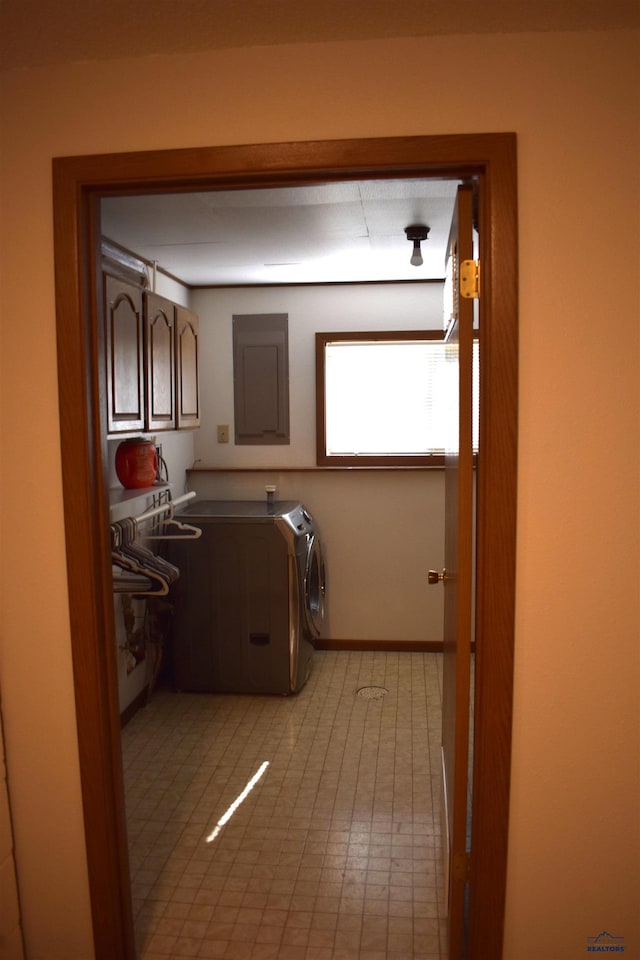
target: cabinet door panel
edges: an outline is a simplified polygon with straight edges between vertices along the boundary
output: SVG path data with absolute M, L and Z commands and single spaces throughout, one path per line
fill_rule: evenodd
M 176 425 L 175 408 L 175 308 L 172 302 L 152 292 L 147 292 L 145 296 L 145 320 L 147 349 L 146 408 L 146 422 L 148 430 L 174 430 Z
M 200 426 L 199 410 L 199 383 L 198 318 L 184 307 L 176 306 L 176 365 L 177 385 L 176 428 L 190 428 Z
M 106 274 L 104 291 L 107 350 L 107 393 L 108 399 L 107 428 L 110 433 L 144 429 L 144 369 L 142 303 L 142 289 Z

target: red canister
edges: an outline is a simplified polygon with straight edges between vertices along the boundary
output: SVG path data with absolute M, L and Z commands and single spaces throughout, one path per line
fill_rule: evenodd
M 157 450 L 154 444 L 149 440 L 139 437 L 123 441 L 117 448 L 115 459 L 115 467 L 117 476 L 122 485 L 127 489 L 143 488 L 152 486 L 156 479 L 158 468 Z

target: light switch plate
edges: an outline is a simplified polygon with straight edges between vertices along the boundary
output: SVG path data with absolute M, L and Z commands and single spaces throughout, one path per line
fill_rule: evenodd
M 229 443 L 229 425 L 217 425 L 217 439 L 218 443 Z

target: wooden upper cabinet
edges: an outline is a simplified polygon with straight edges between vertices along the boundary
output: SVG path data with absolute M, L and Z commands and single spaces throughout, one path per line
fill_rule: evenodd
M 198 317 L 188 310 L 153 292 L 143 290 L 141 285 L 104 273 L 104 310 L 106 329 L 107 384 L 107 432 L 111 434 L 140 431 L 154 432 L 199 427 L 200 421 L 198 366 Z
M 143 302 L 142 288 L 108 275 L 104 275 L 104 293 L 106 336 L 107 378 L 107 432 L 125 432 L 145 429 L 145 420 Z
M 175 305 L 167 299 L 148 290 L 145 295 L 146 379 L 146 429 L 151 431 L 172 430 L 176 427 L 176 371 Z
M 176 326 L 176 398 L 176 427 L 180 429 L 198 427 L 200 423 L 199 388 L 199 362 L 198 317 L 184 307 L 175 306 Z

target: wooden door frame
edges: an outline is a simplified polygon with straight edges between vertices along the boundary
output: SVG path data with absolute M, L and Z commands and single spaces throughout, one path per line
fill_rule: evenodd
M 507 133 L 366 139 L 231 146 L 56 158 L 53 162 L 54 240 L 60 419 L 70 619 L 80 768 L 96 960 L 134 960 L 135 952 L 125 818 L 114 635 L 108 509 L 107 454 L 103 412 L 105 395 L 104 340 L 96 313 L 99 287 L 99 201 L 105 195 L 282 186 L 366 178 L 477 177 L 480 189 L 479 220 L 483 240 L 481 388 L 480 415 L 481 447 L 477 489 L 476 664 L 472 877 L 469 922 L 469 956 L 498 960 L 502 956 L 510 770 L 515 588 L 517 408 L 517 212 L 515 135 Z

